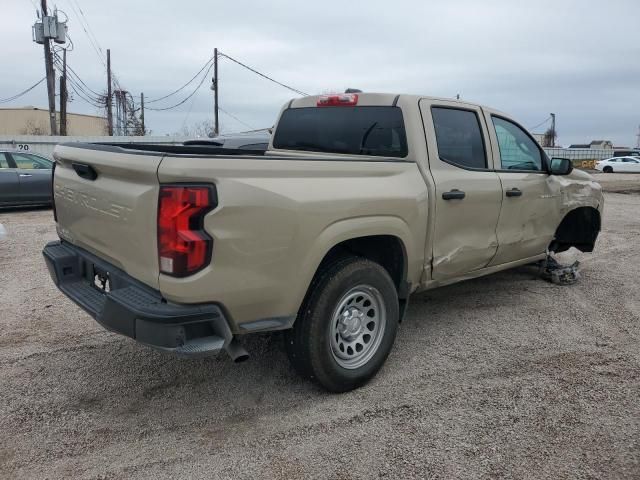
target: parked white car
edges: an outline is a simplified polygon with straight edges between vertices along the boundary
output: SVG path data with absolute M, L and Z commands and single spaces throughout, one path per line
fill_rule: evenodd
M 640 173 L 640 158 L 628 156 L 621 157 L 615 157 L 599 161 L 596 162 L 595 167 L 596 169 L 605 173 L 622 172 L 635 172 Z

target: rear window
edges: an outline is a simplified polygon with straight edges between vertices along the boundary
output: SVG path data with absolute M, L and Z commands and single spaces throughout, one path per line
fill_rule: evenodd
M 408 152 L 404 121 L 400 107 L 382 106 L 363 106 L 361 107 L 316 107 L 288 109 L 284 111 L 278 123 L 273 142 L 274 148 L 281 149 L 391 157 L 405 157 Z

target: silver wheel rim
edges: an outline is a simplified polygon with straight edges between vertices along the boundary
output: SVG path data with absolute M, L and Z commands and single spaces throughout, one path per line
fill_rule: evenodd
M 347 292 L 340 300 L 332 316 L 330 334 L 331 351 L 334 359 L 340 366 L 346 369 L 356 369 L 364 365 L 375 355 L 382 341 L 386 325 L 386 309 L 381 293 L 374 287 L 367 285 L 358 285 Z

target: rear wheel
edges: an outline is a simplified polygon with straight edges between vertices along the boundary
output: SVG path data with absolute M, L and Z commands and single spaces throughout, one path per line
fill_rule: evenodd
M 295 369 L 306 378 L 312 379 L 328 390 L 335 392 L 349 391 L 362 385 L 375 375 L 385 361 L 393 345 L 399 321 L 399 309 L 396 288 L 387 271 L 377 263 L 357 257 L 350 257 L 333 264 L 318 276 L 312 285 L 293 329 L 286 333 L 286 346 L 288 355 Z
M 610 166 L 606 166 L 603 168 L 603 172 L 606 173 L 613 173 L 613 168 Z

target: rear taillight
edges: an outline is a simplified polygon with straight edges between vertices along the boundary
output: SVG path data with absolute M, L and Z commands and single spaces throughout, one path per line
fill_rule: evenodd
M 328 106 L 353 106 L 357 105 L 358 99 L 358 95 L 352 93 L 350 94 L 344 94 L 326 95 L 320 96 L 317 102 L 317 107 Z
M 54 179 L 55 171 L 57 163 L 55 160 L 52 166 L 51 181 L 50 190 L 51 188 L 51 199 L 53 212 L 54 222 L 57 222 L 57 215 L 55 201 Z
M 187 276 L 197 272 L 210 263 L 213 240 L 204 230 L 204 216 L 217 205 L 216 189 L 210 185 L 164 185 L 160 187 L 158 214 L 158 254 L 161 273 L 179 277 Z

